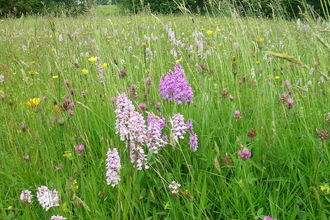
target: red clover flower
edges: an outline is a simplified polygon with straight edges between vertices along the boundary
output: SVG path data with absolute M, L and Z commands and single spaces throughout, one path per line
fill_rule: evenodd
M 234 114 L 234 118 L 237 120 L 241 118 L 240 111 L 239 110 L 235 110 Z
M 274 219 L 269 216 L 266 216 L 262 219 L 265 220 L 276 220 L 278 219 Z
M 251 156 L 251 152 L 246 148 L 242 148 L 244 149 L 240 151 L 238 151 L 238 155 L 240 156 L 243 161 L 244 161 L 248 160 Z
M 78 156 L 80 156 L 84 150 L 84 145 L 81 144 L 77 146 L 74 146 L 75 151 L 77 152 Z

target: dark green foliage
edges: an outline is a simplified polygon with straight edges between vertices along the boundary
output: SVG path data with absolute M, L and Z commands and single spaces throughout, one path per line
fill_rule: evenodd
M 95 2 L 99 5 L 108 5 L 109 3 L 109 1 L 107 0 L 98 0 Z
M 239 11 L 242 16 L 260 15 L 264 17 L 268 17 L 272 18 L 274 15 L 277 16 L 279 15 L 286 18 L 295 18 L 300 17 L 300 13 L 306 11 L 308 6 L 313 9 L 319 16 L 323 17 L 327 17 L 327 12 L 322 9 L 322 4 L 329 8 L 330 6 L 330 1 L 326 0 L 307 0 L 303 1 L 299 0 L 277 0 L 279 1 L 267 0 L 258 1 L 256 0 L 231 0 L 231 2 L 236 8 L 240 9 Z
M 31 14 L 42 14 L 40 15 L 49 14 L 53 16 L 58 16 L 64 14 L 68 16 L 73 16 L 81 14 L 87 11 L 90 6 L 90 1 L 81 1 L 85 3 L 79 3 L 75 0 L 46 0 L 42 1 L 36 0 L 0 0 L 0 17 L 9 16 L 9 15 L 18 17 L 22 15 Z
M 181 0 L 177 1 L 171 0 L 117 0 L 116 3 L 118 3 L 123 11 L 128 11 L 132 13 L 136 13 L 146 8 L 152 12 L 157 12 L 165 14 L 179 12 L 181 7 L 187 8 L 190 12 L 203 14 L 208 12 L 217 13 L 217 6 L 221 3 L 227 2 L 228 3 L 235 7 L 241 16 L 259 16 L 271 18 L 275 16 L 281 16 L 287 18 L 296 18 L 300 16 L 300 12 L 306 10 L 306 6 L 309 5 L 319 16 L 326 17 L 327 12 L 322 8 L 322 4 L 330 9 L 330 1 L 326 0 L 307 0 L 303 1 L 299 0 L 280 0 L 276 1 L 272 0 L 232 0 L 228 1 L 222 0 L 209 1 L 201 0 Z
M 203 0 L 187 0 L 183 1 L 181 0 L 177 1 L 171 0 L 117 0 L 118 5 L 120 6 L 123 11 L 128 11 L 132 13 L 136 13 L 142 10 L 143 9 L 147 9 L 151 11 L 152 12 L 156 12 L 164 14 L 174 13 L 181 12 L 180 7 L 188 9 L 190 12 L 195 13 L 202 13 L 206 12 L 207 7 Z

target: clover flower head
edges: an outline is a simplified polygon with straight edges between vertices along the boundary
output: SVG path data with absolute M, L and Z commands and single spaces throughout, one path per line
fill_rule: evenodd
M 83 147 L 85 146 L 81 144 L 77 146 L 74 146 L 75 151 L 76 151 L 79 156 L 83 153 L 85 147 Z
M 240 151 L 238 151 L 238 155 L 240 156 L 243 161 L 244 161 L 248 160 L 251 156 L 252 155 L 250 151 L 246 148 L 244 148 Z
M 24 132 L 26 132 L 26 126 L 23 122 L 20 126 L 21 130 Z
M 286 103 L 286 107 L 289 109 L 293 108 L 295 105 L 292 103 L 294 102 L 293 98 L 288 98 Z
M 147 107 L 145 103 L 141 103 L 140 102 L 139 107 L 141 110 L 145 110 Z
M 232 101 L 236 98 L 231 94 L 229 95 L 230 101 Z
M 237 120 L 241 118 L 240 111 L 239 110 L 235 110 L 234 114 L 234 118 Z
M 292 90 L 293 88 L 294 87 L 290 84 L 289 80 L 285 80 L 283 86 L 283 88 L 288 88 L 286 89 Z
M 266 216 L 262 219 L 265 220 L 276 220 L 278 219 L 274 219 L 269 216 Z

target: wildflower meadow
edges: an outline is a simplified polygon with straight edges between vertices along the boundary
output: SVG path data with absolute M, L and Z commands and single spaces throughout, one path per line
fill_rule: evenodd
M 56 219 L 97 219 L 149 220 L 214 219 L 218 220 L 233 219 L 277 220 L 328 219 L 330 215 L 330 43 L 330 17 L 319 17 L 312 11 L 303 12 L 299 18 L 288 21 L 276 15 L 272 18 L 241 17 L 233 10 L 225 15 L 193 15 L 186 12 L 180 15 L 158 15 L 145 11 L 135 15 L 103 14 L 101 9 L 95 8 L 81 17 L 29 16 L 1 18 L 0 23 L 0 190 L 0 219 Z

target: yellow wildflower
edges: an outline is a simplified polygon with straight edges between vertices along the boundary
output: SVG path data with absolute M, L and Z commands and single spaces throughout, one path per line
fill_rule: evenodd
M 185 195 L 189 195 L 190 193 L 190 191 L 188 190 L 186 190 L 182 193 Z
M 69 151 L 64 151 L 64 154 L 61 156 L 66 157 L 70 160 L 72 160 L 72 153 Z
M 85 68 L 82 69 L 82 74 L 85 75 L 86 75 L 90 72 Z
M 109 65 L 107 63 L 103 63 L 101 67 L 104 68 L 105 68 Z
M 88 59 L 88 60 L 92 62 L 94 62 L 98 59 L 97 58 L 96 56 L 93 56 Z
M 53 76 L 54 79 L 58 78 L 58 76 Z
M 256 64 L 260 64 L 260 61 L 256 61 Z
M 207 33 L 208 35 L 212 35 L 214 32 L 215 31 L 208 30 Z
M 265 42 L 264 41 L 264 38 L 257 38 L 256 41 L 258 44 L 261 43 Z
M 13 209 L 13 208 L 14 207 L 10 206 L 6 209 L 10 210 Z
M 24 104 L 28 105 L 30 107 L 34 108 L 38 106 L 40 104 L 41 100 L 40 98 L 35 98 L 31 99 Z
M 15 73 L 11 73 L 14 75 L 18 74 L 14 72 Z
M 279 76 L 275 76 L 275 79 L 280 79 L 280 77 Z
M 330 186 L 329 188 L 328 184 L 324 184 L 326 185 L 320 185 L 321 192 L 322 191 L 327 191 L 325 192 L 329 194 L 330 192 Z
M 60 110 L 60 109 L 58 105 L 56 105 L 53 107 L 55 112 L 59 112 Z

